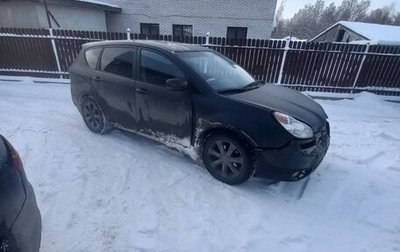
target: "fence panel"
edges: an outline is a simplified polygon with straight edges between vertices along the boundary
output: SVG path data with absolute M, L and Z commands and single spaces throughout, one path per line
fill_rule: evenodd
M 319 43 L 309 42 L 291 42 L 289 51 L 288 51 L 283 73 L 283 83 L 296 87 L 300 90 L 322 91 L 339 92 L 348 92 L 351 90 L 361 62 L 364 45 L 338 44 Z
M 356 86 L 360 88 L 369 88 L 374 87 L 380 89 L 378 93 L 382 94 L 386 94 L 390 95 L 395 93 L 391 89 L 400 89 L 400 56 L 400 47 L 388 46 L 374 46 L 369 47 L 369 54 L 366 55 L 366 59 L 358 81 Z
M 246 39 L 230 39 L 215 37 L 198 36 L 190 37 L 174 37 L 170 35 L 163 35 L 151 36 L 142 34 L 130 33 L 87 31 L 61 30 L 53 30 L 51 34 L 48 29 L 8 28 L 0 28 L 0 74 L 19 75 L 28 75 L 40 77 L 68 78 L 68 69 L 80 51 L 84 43 L 102 40 L 126 40 L 129 35 L 129 39 L 149 39 L 182 42 L 206 46 L 224 55 L 242 66 L 257 78 L 272 83 L 278 83 L 299 90 L 338 92 L 358 92 L 366 90 L 380 94 L 393 95 L 400 95 L 400 46 L 363 45 L 334 43 L 320 43 L 297 41 Z M 54 52 L 52 42 L 54 42 L 55 48 Z
M 16 69 L 41 70 L 38 72 L 33 72 L 29 74 L 36 77 L 48 77 L 48 75 L 43 72 L 52 71 L 57 71 L 56 63 L 50 40 L 46 39 L 49 34 L 48 30 L 44 29 L 34 29 L 12 28 L 0 28 L 0 53 L 0 69 L 10 69 L 10 71 L 2 71 L 2 74 L 23 75 L 23 73 L 13 71 Z M 28 31 L 29 29 L 29 36 L 22 36 Z

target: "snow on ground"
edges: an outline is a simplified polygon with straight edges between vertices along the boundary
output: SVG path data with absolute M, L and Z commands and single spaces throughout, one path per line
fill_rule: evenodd
M 68 84 L 40 84 L 0 81 L 0 133 L 7 137 L 20 152 L 28 176 L 35 189 L 43 219 L 42 252 L 86 251 L 282 251 L 400 251 L 400 104 L 385 102 L 378 96 L 364 93 L 352 100 L 320 101 L 330 118 L 332 135 L 331 147 L 324 161 L 312 176 L 302 198 L 296 199 L 303 182 L 289 183 L 282 182 L 273 184 L 269 181 L 255 178 L 240 186 L 232 187 L 216 181 L 200 166 L 178 152 L 168 149 L 157 143 L 135 135 L 116 131 L 104 136 L 96 135 L 88 131 L 71 101 Z

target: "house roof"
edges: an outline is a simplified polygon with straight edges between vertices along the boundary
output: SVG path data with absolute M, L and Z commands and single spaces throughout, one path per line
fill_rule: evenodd
M 369 23 L 357 22 L 344 21 L 340 21 L 335 24 L 315 37 L 313 40 L 321 35 L 327 31 L 338 25 L 341 25 L 349 29 L 363 37 L 367 40 L 374 44 L 396 45 L 400 45 L 400 26 L 389 25 L 385 25 Z
M 111 12 L 121 13 L 122 8 L 114 4 L 109 3 L 96 0 L 47 0 L 48 5 L 49 4 L 58 4 L 67 5 L 67 6 L 71 5 L 90 8 L 95 8 Z M 9 0 L 11 1 L 18 2 L 23 2 L 27 0 Z M 31 0 L 29 1 L 36 2 L 42 2 L 43 4 L 43 0 Z M 2 0 L 0 0 L 1 3 Z
M 72 0 L 72 2 L 78 3 L 78 4 L 95 6 L 99 8 L 103 9 L 107 11 L 116 12 L 121 12 L 121 8 L 119 6 L 112 4 L 100 1 L 94 0 Z

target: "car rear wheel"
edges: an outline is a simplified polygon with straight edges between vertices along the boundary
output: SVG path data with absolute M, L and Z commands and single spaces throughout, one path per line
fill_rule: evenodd
M 85 97 L 82 102 L 82 108 L 81 110 L 83 119 L 87 127 L 93 132 L 99 134 L 104 134 L 108 132 L 109 128 L 108 124 L 105 120 L 104 115 L 102 111 L 98 105 L 92 98 L 86 97 Z
M 232 137 L 218 134 L 219 135 L 212 135 L 205 140 L 202 153 L 204 163 L 207 169 L 211 174 L 214 177 L 222 182 L 233 185 L 242 183 L 250 177 L 253 171 L 253 166 L 251 156 L 247 147 L 242 141 L 239 141 Z

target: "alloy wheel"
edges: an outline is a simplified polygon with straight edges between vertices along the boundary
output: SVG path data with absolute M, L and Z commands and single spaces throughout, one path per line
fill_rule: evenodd
M 211 144 L 207 152 L 207 158 L 208 156 L 210 167 L 221 176 L 225 178 L 230 178 L 238 176 L 241 172 L 244 166 L 244 160 L 243 155 L 240 150 L 233 142 L 226 140 L 217 140 Z
M 83 110 L 83 116 L 89 128 L 93 131 L 99 131 L 103 128 L 103 124 L 104 124 L 101 112 L 98 107 L 93 101 L 89 100 L 88 100 L 84 103 Z

